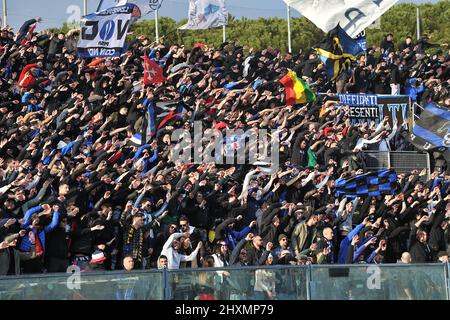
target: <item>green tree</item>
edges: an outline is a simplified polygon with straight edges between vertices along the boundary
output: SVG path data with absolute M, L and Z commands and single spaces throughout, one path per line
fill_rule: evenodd
M 260 49 L 270 47 L 279 49 L 283 52 L 287 52 L 287 24 L 285 19 L 279 18 L 265 18 L 251 19 L 245 18 L 237 19 L 230 15 L 228 24 L 226 28 L 227 40 L 234 41 L 248 48 Z M 388 32 L 394 33 L 394 41 L 396 45 L 400 44 L 408 34 L 416 38 L 416 4 L 408 3 L 401 3 L 393 7 L 381 17 L 381 29 L 366 29 L 368 46 L 378 46 Z M 222 42 L 222 28 L 218 28 L 206 30 L 179 30 L 178 28 L 187 23 L 186 18 L 178 22 L 167 17 L 160 17 L 159 22 L 159 33 L 165 43 L 170 44 L 183 44 L 188 48 L 200 42 L 217 48 Z M 450 0 L 442 0 L 435 4 L 427 3 L 419 5 L 421 16 L 422 34 L 428 34 L 432 36 L 432 43 L 448 43 L 450 38 Z M 325 34 L 306 18 L 293 18 L 291 22 L 293 51 L 297 52 L 301 49 L 306 50 L 324 38 Z M 155 20 L 142 20 L 133 25 L 130 30 L 134 34 L 130 36 L 146 35 L 151 39 L 155 39 Z M 53 30 L 67 32 L 70 28 L 66 24 L 60 29 Z
M 372 46 L 378 46 L 388 32 L 394 33 L 394 43 L 399 44 L 409 35 L 416 39 L 416 11 L 417 5 L 410 3 L 403 3 L 395 6 L 383 15 L 381 19 L 381 30 L 368 29 L 366 32 L 368 44 Z M 450 0 L 445 0 L 434 4 L 428 3 L 419 5 L 422 29 L 421 34 L 427 34 L 432 36 L 432 43 L 448 43 L 450 36 Z

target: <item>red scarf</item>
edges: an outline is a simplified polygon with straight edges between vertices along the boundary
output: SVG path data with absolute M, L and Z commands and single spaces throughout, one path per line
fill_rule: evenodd
M 43 249 L 42 244 L 40 240 L 39 235 L 37 232 L 35 235 L 36 242 L 35 240 L 36 244 L 36 256 L 38 256 L 38 257 L 43 255 Z

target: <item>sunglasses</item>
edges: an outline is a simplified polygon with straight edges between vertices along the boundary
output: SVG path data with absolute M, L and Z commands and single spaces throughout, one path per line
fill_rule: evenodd
M 180 224 L 180 227 L 187 227 L 187 224 Z

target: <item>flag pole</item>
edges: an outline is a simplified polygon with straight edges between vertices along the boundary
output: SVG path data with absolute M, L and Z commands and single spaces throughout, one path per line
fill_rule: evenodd
M 155 12 L 155 28 L 156 38 L 156 42 L 159 43 L 159 26 L 158 22 L 159 14 L 159 9 L 156 9 Z
M 367 55 L 368 57 L 367 50 L 368 52 L 367 47 L 367 43 L 366 41 L 364 56 L 365 54 L 365 66 L 367 66 Z M 365 29 L 364 31 L 364 35 L 366 40 L 367 40 L 367 37 Z
M 87 15 L 88 7 L 88 5 L 87 0 L 83 0 L 83 12 L 85 16 Z
M 420 31 L 421 33 L 420 26 L 420 11 L 419 7 L 416 8 L 416 12 L 417 28 L 417 40 L 421 39 L 420 38 Z
M 291 18 L 290 7 L 287 3 L 287 15 L 288 33 L 288 52 L 291 53 L 292 53 L 292 49 L 291 34 Z
M 226 24 L 224 24 L 222 28 L 223 30 L 222 29 L 223 33 L 223 43 L 227 42 L 226 41 Z M 224 7 L 225 5 L 225 0 L 224 1 Z M 228 21 L 228 19 L 225 20 Z
M 3 27 L 5 28 L 7 25 L 7 0 L 3 0 Z

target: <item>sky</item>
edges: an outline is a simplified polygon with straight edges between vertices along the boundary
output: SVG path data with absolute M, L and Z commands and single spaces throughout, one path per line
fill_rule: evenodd
M 83 13 L 83 0 L 6 0 L 7 3 L 8 23 L 16 32 L 23 22 L 31 18 L 42 17 L 43 21 L 38 30 L 46 29 L 52 27 L 59 27 L 70 18 L 73 12 L 78 12 Z M 286 8 L 283 0 L 225 0 L 230 14 L 238 18 L 243 17 L 251 18 L 266 17 L 286 17 Z M 188 6 L 189 0 L 164 0 L 163 4 L 160 11 L 160 16 L 168 16 L 178 21 L 183 18 L 187 18 Z M 99 0 L 87 0 L 89 12 L 93 12 L 98 7 Z M 401 0 L 401 2 L 411 2 L 415 3 L 432 2 L 438 2 L 438 0 Z M 300 15 L 293 10 L 292 15 L 295 17 Z

